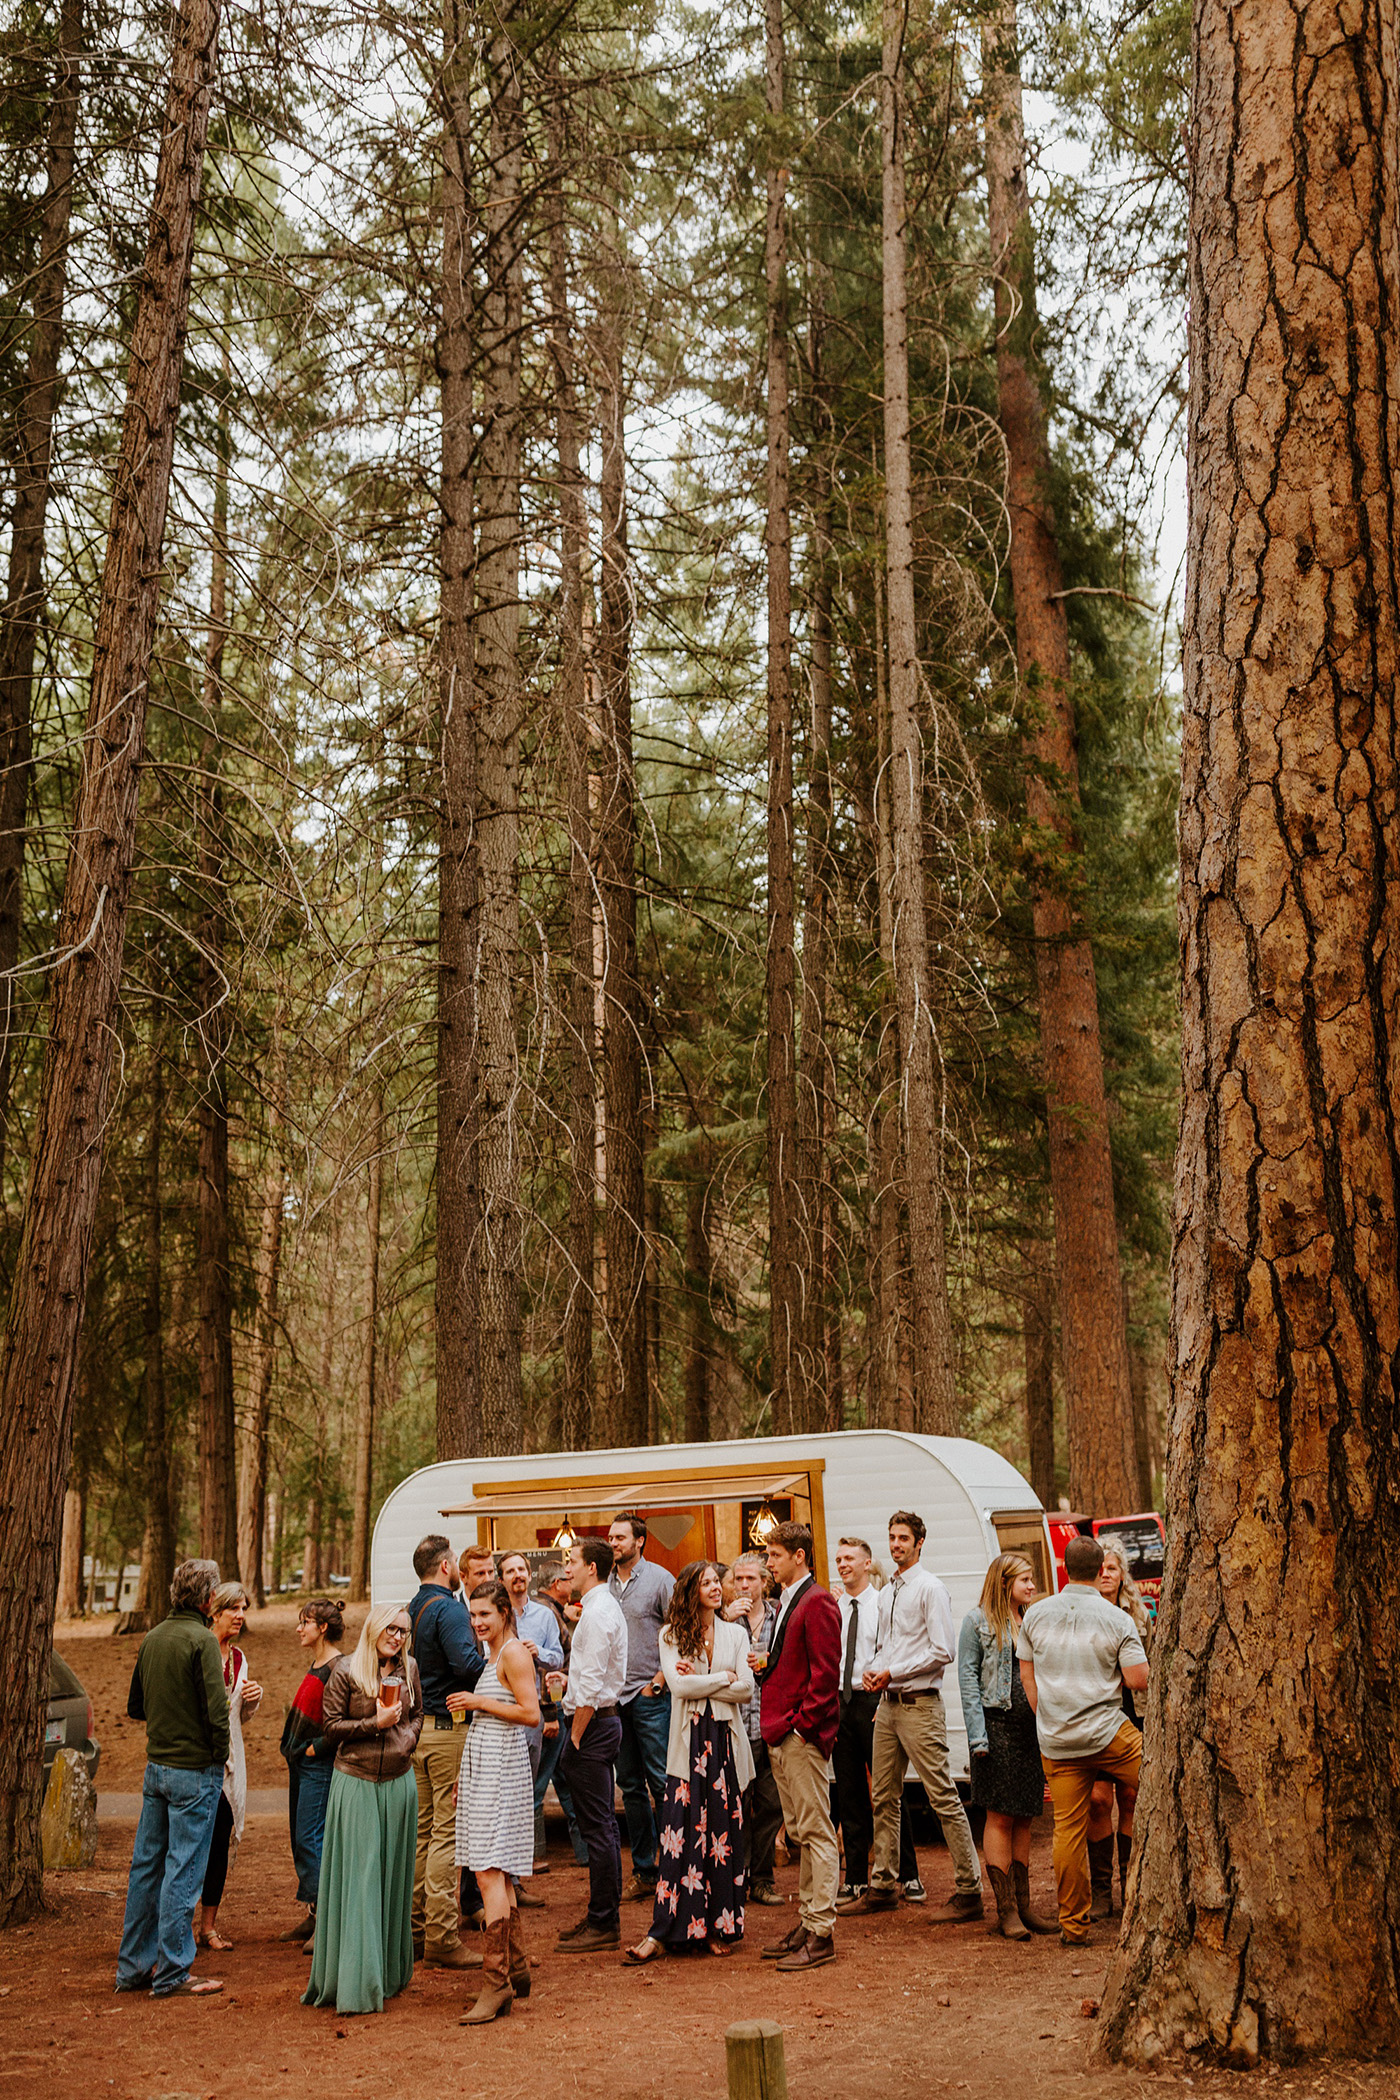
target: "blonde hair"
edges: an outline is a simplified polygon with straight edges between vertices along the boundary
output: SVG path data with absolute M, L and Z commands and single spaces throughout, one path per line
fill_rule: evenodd
M 381 1660 L 377 1650 L 377 1642 L 384 1629 L 407 1611 L 405 1605 L 398 1603 L 373 1606 L 367 1614 L 349 1664 L 349 1675 L 356 1686 L 366 1697 L 377 1698 Z M 412 1634 L 404 1641 L 400 1654 L 407 1655 Z
M 1131 1572 L 1128 1547 L 1116 1533 L 1100 1532 L 1097 1538 L 1106 1558 L 1111 1554 L 1122 1572 L 1117 1601 L 1118 1607 L 1129 1614 L 1145 1646 L 1150 1637 L 1152 1626 L 1151 1617 L 1138 1585 Z
M 993 1631 L 999 1648 L 1003 1646 L 1012 1626 L 1013 1610 L 1010 1593 L 1014 1584 L 1024 1574 L 1034 1575 L 1032 1564 L 1024 1555 L 1004 1552 L 991 1562 L 984 1578 L 979 1604 Z
M 211 1618 L 218 1613 L 236 1608 L 240 1603 L 247 1609 L 252 1605 L 248 1593 L 239 1581 L 221 1582 L 214 1590 L 209 1602 L 209 1614 Z

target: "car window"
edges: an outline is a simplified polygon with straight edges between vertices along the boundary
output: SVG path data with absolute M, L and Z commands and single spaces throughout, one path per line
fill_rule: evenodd
M 84 1696 L 83 1689 L 76 1675 L 66 1662 L 56 1654 L 51 1654 L 49 1677 L 49 1699 L 65 1699 Z

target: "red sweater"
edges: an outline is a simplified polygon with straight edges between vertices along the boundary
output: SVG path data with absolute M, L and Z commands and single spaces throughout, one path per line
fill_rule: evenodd
M 830 1755 L 838 1732 L 841 1623 L 837 1600 L 815 1580 L 788 1610 L 778 1630 L 778 1652 L 761 1679 L 761 1730 L 764 1742 L 773 1745 L 795 1729 L 825 1757 Z

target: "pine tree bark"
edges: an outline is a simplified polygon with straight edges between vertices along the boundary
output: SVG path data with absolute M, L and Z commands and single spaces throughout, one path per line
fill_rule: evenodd
M 569 860 L 568 888 L 570 927 L 568 1028 L 569 1132 L 568 1294 L 563 1331 L 563 1396 L 560 1414 L 560 1444 L 566 1451 L 587 1448 L 592 1441 L 593 1373 L 594 1244 L 598 1195 L 595 1168 L 594 954 L 589 675 L 584 638 L 585 493 L 581 469 L 582 430 L 576 392 L 563 174 L 566 146 L 561 82 L 556 78 L 549 116 L 553 218 L 550 252 L 551 351 L 555 376 L 556 438 L 560 479 L 560 658 L 558 688 L 565 762 Z
M 811 1233 L 802 1211 L 803 1186 L 798 1155 L 793 734 L 786 169 L 782 164 L 785 64 L 782 0 L 765 0 L 766 103 L 770 130 L 766 179 L 767 495 L 765 542 L 767 585 L 767 931 L 765 983 L 771 1405 L 773 1428 L 781 1435 L 809 1428 L 807 1394 Z
M 474 557 L 473 512 L 473 313 L 470 137 L 473 15 L 462 0 L 443 0 L 444 57 L 438 96 L 443 127 L 441 309 L 437 354 L 441 421 L 439 689 L 440 722 L 435 1311 L 436 1445 L 440 1460 L 471 1453 L 478 1415 L 476 1289 L 471 1271 L 479 1223 L 474 1126 L 476 1035 L 477 888 L 473 821 L 476 802 L 476 688 L 472 624 Z
M 907 244 L 903 123 L 903 40 L 907 14 L 900 0 L 885 0 L 881 92 L 882 132 L 882 271 L 888 652 L 893 967 L 899 1028 L 900 1104 L 910 1254 L 915 1428 L 927 1433 L 956 1434 L 960 1426 L 947 1289 L 942 1177 L 943 1104 L 924 893 L 922 745 L 918 713 L 920 681 L 913 572 L 912 453 L 909 398 Z
M 832 853 L 832 605 L 828 460 L 821 459 L 822 492 L 813 524 L 815 574 L 811 596 L 810 716 L 802 955 L 801 1018 L 797 1102 L 798 1222 L 805 1230 L 811 1251 L 804 1283 L 804 1429 L 832 1428 L 841 1426 L 839 1313 L 834 1300 L 834 1220 L 826 1167 L 835 1106 L 826 1032 L 835 872 Z M 821 354 L 822 318 L 814 308 L 809 321 L 809 385 L 823 448 L 829 439 L 829 417 L 822 391 Z
M 522 1300 L 521 1109 L 515 992 L 519 955 L 519 764 L 522 691 L 519 665 L 521 517 L 523 53 L 509 27 L 508 10 L 490 37 L 487 62 L 491 117 L 485 210 L 486 258 L 483 304 L 483 429 L 476 490 L 477 588 L 475 639 L 479 737 L 476 766 L 477 1016 L 474 1119 L 479 1217 L 473 1252 L 477 1300 L 476 1416 L 471 1435 L 472 1453 L 517 1452 L 523 1446 L 524 1410 L 521 1376 Z
M 60 1563 L 57 1600 L 57 1616 L 70 1619 L 83 1616 L 85 1605 L 84 1569 L 86 1530 L 86 1491 L 81 1486 L 71 1485 L 65 1490 L 62 1507 Z
M 153 1043 L 146 1167 L 146 1256 L 142 1318 L 144 1355 L 143 1374 L 143 1433 L 146 1516 L 138 1609 L 145 1612 L 148 1625 L 165 1614 L 175 1563 L 175 1532 L 164 1348 L 164 1194 L 162 1164 L 165 1099 L 161 1044 L 158 1035 Z
M 714 1433 L 713 1420 L 715 1329 L 712 1305 L 714 1270 L 711 1224 L 712 1150 L 696 1122 L 697 1140 L 687 1192 L 685 1243 L 685 1287 L 688 1306 L 686 1350 L 683 1380 L 685 1441 L 690 1442 L 710 1441 Z
M 384 1124 L 384 1098 L 382 1085 L 377 1085 L 372 1109 L 371 1146 L 366 1199 L 366 1339 L 356 1417 L 355 1461 L 349 1598 L 362 1602 L 369 1594 L 373 1460 L 378 1387 Z
M 630 666 L 632 607 L 626 488 L 624 349 L 626 340 L 628 274 L 616 217 L 612 218 L 599 268 L 599 314 L 595 350 L 600 430 L 600 593 L 596 647 L 601 711 L 595 841 L 604 923 L 604 1081 L 607 1173 L 605 1243 L 609 1378 L 603 1434 L 609 1444 L 644 1444 L 648 1425 L 645 1186 L 642 1118 L 641 1001 L 636 936 L 635 797 Z
M 193 235 L 211 95 L 219 14 L 218 0 L 182 0 L 137 312 L 95 642 L 91 690 L 50 988 L 50 1015 L 24 1218 L 0 1366 L 0 1926 L 21 1922 L 36 1910 L 43 1894 L 37 1804 L 63 1497 L 72 1435 L 74 1378 L 100 1178 L 134 843 L 138 782 L 187 315 Z
M 249 1405 L 241 1458 L 238 1505 L 240 1578 L 256 1605 L 265 1603 L 264 1557 L 267 1527 L 269 1444 L 272 1386 L 276 1363 L 284 1215 L 288 1180 L 281 1147 L 287 1107 L 285 1050 L 275 1037 L 273 1055 L 275 1078 L 268 1120 L 269 1156 L 265 1172 L 257 1267 L 257 1313 L 249 1373 Z
M 204 1067 L 198 1106 L 197 1235 L 200 1509 L 201 1552 L 227 1572 L 238 1565 L 237 1460 L 233 1370 L 228 1079 L 229 985 L 224 965 L 227 901 L 224 873 L 221 726 L 224 656 L 227 637 L 227 546 L 230 439 L 228 400 L 230 306 L 226 295 L 222 393 L 217 416 L 209 620 L 203 677 L 204 747 L 195 798 L 200 887 L 198 1039 Z
M 16 1016 L 15 972 L 20 952 L 28 791 L 31 777 L 33 672 L 43 600 L 43 559 L 54 419 L 57 411 L 83 33 L 83 0 L 63 0 L 60 13 L 58 62 L 49 111 L 46 183 L 40 218 L 39 250 L 25 387 L 17 422 L 18 439 L 6 595 L 0 614 L 0 1208 L 9 1115 Z
M 1045 1509 L 1055 1509 L 1053 1351 L 1052 1305 L 1049 1278 L 1039 1248 L 1031 1242 L 1021 1248 L 1022 1324 L 1025 1410 L 1030 1482 Z
M 1165 1506 L 1171 1546 L 1158 1626 L 1139 1825 L 1145 1844 L 1103 2001 L 1102 2044 L 1115 2059 L 1152 2063 L 1171 2050 L 1239 2064 L 1311 2056 L 1393 2056 L 1400 2048 L 1400 1737 L 1387 1629 L 1400 1606 L 1400 1446 L 1396 1433 L 1400 1312 L 1397 1028 L 1400 883 L 1396 698 L 1400 651 L 1396 486 L 1400 462 L 1400 229 L 1394 149 L 1396 8 L 1239 8 L 1197 0 L 1191 117 L 1189 497 L 1179 909 L 1183 970 L 1182 1111 L 1175 1186 L 1172 1333 L 1173 1395 Z
M 1081 870 L 1077 744 L 1063 583 L 1049 488 L 1050 459 L 1039 348 L 1033 232 L 1026 178 L 1016 0 L 1003 0 L 983 29 L 985 119 L 990 231 L 994 266 L 999 410 L 1005 440 L 1011 572 L 1019 678 L 1037 716 L 1026 783 L 1029 823 L 1044 842 L 1037 857 L 1033 911 L 1041 1049 L 1046 1092 L 1071 1502 L 1086 1512 L 1124 1511 L 1136 1503 L 1136 1471 L 1129 1364 L 1122 1306 L 1111 1158 L 1093 951 L 1073 892 Z
M 876 763 L 871 802 L 881 989 L 875 1071 L 878 1092 L 870 1118 L 869 1144 L 872 1222 L 871 1305 L 874 1327 L 870 1389 L 871 1427 L 913 1427 L 912 1392 L 908 1358 L 907 1286 L 902 1227 L 902 1164 L 900 1155 L 898 1019 L 894 991 L 891 794 L 889 770 L 889 714 L 886 663 L 883 577 L 878 568 L 873 580 L 875 642 L 874 693 Z

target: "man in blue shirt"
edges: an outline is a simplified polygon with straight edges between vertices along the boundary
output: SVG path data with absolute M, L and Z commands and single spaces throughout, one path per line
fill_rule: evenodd
M 481 1958 L 462 1945 L 459 1928 L 458 1877 L 455 1862 L 455 1791 L 466 1716 L 450 1714 L 446 1702 L 448 1692 L 474 1689 L 485 1665 L 461 1593 L 461 1575 L 448 1538 L 434 1534 L 422 1540 L 412 1559 L 420 1585 L 408 1608 L 426 1718 L 413 1759 L 419 1800 L 417 1852 L 412 1917 L 415 1957 L 445 1968 L 478 1966 Z

